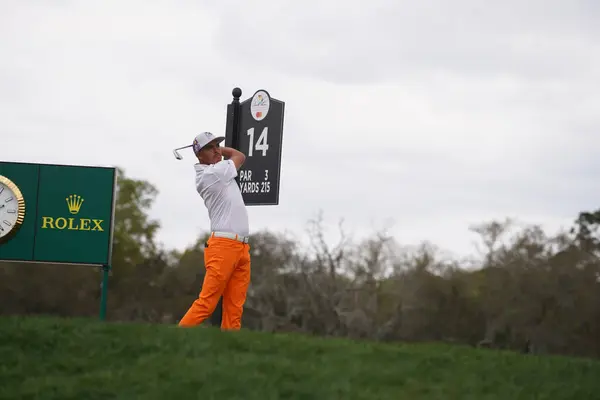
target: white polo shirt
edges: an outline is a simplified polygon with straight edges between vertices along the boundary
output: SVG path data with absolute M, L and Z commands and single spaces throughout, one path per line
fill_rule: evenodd
M 232 160 L 223 160 L 215 164 L 209 165 L 196 163 L 194 166 L 196 173 L 195 179 L 197 191 L 203 199 L 208 211 L 211 224 L 211 231 L 217 231 L 233 233 L 245 236 L 249 235 L 249 224 L 247 212 L 240 190 L 235 180 L 238 173 Z

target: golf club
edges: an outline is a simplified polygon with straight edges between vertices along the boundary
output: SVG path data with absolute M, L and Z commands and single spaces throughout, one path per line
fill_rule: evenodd
M 181 160 L 183 159 L 182 155 L 177 151 L 180 150 L 191 147 L 194 145 L 189 145 L 187 146 L 186 146 L 174 149 L 173 151 L 173 155 L 174 155 L 176 159 Z

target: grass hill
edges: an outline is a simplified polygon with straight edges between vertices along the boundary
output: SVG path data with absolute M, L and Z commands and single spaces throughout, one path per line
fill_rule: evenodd
M 222 332 L 215 328 L 183 329 L 172 326 L 128 323 L 103 323 L 95 320 L 42 317 L 1 317 L 0 322 L 0 399 L 169 399 L 242 399 L 246 400 L 299 399 L 323 400 L 330 399 L 475 399 L 479 400 L 496 399 L 508 400 L 523 399 L 600 399 L 600 362 L 562 357 L 542 357 L 440 344 L 386 344 L 245 331 L 237 332 Z

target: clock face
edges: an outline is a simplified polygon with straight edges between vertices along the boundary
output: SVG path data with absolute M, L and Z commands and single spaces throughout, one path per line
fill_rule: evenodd
M 23 221 L 25 212 L 25 208 L 23 196 L 17 186 L 10 180 L 0 175 L 0 243 L 7 241 L 20 227 Z

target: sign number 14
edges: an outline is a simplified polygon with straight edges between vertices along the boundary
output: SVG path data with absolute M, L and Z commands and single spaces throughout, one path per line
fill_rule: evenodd
M 249 145 L 248 156 L 252 156 L 255 148 L 258 151 L 262 151 L 262 156 L 266 156 L 266 153 L 269 148 L 267 141 L 268 131 L 268 127 L 264 127 L 255 145 L 254 140 L 254 128 L 249 128 L 247 131 L 247 135 L 250 136 Z

